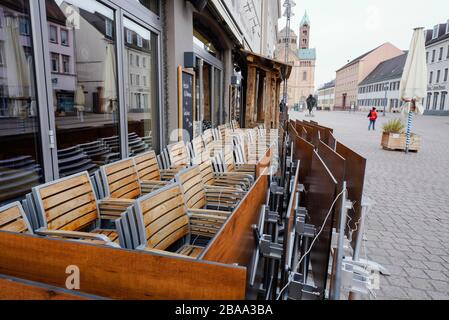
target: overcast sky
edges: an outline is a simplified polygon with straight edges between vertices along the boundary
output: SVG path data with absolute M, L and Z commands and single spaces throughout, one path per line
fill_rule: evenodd
M 341 67 L 349 60 L 353 59 L 385 42 L 389 42 L 401 49 L 408 50 L 414 27 L 424 27 L 429 30 L 436 24 L 446 22 L 449 18 L 449 0 L 443 0 L 357 0 L 295 0 L 296 5 L 294 9 L 295 15 L 292 20 L 292 29 L 299 35 L 299 25 L 306 9 L 311 21 L 311 47 L 317 48 L 316 86 L 318 86 L 335 78 L 335 71 Z M 285 19 L 280 19 L 279 24 L 279 30 L 285 26 Z

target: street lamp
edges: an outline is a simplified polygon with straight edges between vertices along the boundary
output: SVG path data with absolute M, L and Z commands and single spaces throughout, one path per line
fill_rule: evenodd
M 389 89 L 389 85 L 388 84 L 384 84 L 385 97 L 383 114 L 384 118 L 386 115 L 386 108 L 388 103 L 387 94 Z

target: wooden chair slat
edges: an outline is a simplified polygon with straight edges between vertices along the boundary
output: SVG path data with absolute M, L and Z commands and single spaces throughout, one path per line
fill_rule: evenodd
M 189 231 L 188 222 L 188 216 L 184 216 L 169 225 L 160 232 L 159 232 L 153 237 L 148 242 L 150 246 L 160 250 L 164 250 L 166 249 L 175 242 L 187 235 Z
M 74 198 L 59 205 L 50 209 L 46 209 L 46 213 L 47 221 L 51 222 L 59 217 L 64 215 L 77 208 L 90 204 L 95 205 L 96 201 L 95 195 L 91 192 L 78 197 Z
M 53 184 L 47 187 L 43 188 L 39 190 L 41 198 L 45 199 L 52 195 L 61 193 L 69 189 L 73 189 L 74 188 L 85 184 L 89 182 L 89 178 L 88 175 L 80 175 L 71 179 L 65 180 L 64 179 L 64 183 L 57 184 Z
M 59 230 L 76 231 L 85 226 L 97 220 L 98 219 L 98 215 L 96 203 L 88 203 L 88 204 L 75 208 L 61 216 L 52 221 L 48 221 L 48 229 L 53 230 Z
M 20 210 L 18 206 L 14 206 L 14 207 L 8 209 L 2 212 L 0 210 L 0 229 L 2 229 L 2 225 L 3 226 L 12 222 L 22 217 L 21 216 Z
M 63 204 L 72 199 L 85 195 L 93 194 L 91 184 L 86 182 L 78 186 L 71 189 L 66 189 L 60 193 L 47 197 L 42 202 L 45 210 L 55 207 L 61 204 Z M 57 184 L 61 189 L 65 188 L 64 183 L 59 183 L 61 184 Z
M 161 213 L 163 213 L 167 214 L 175 210 L 181 208 L 183 212 L 184 211 L 185 211 L 183 199 L 182 199 L 181 195 L 177 195 L 176 197 L 155 207 L 154 207 L 150 210 L 143 212 L 144 216 L 144 224 L 146 227 L 150 226 L 153 222 L 159 220 L 157 219 L 161 218 Z

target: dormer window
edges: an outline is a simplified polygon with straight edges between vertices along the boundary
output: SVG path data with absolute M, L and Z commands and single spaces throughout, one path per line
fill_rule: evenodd
M 433 32 L 432 39 L 436 39 L 438 37 L 439 25 L 436 25 L 433 30 Z

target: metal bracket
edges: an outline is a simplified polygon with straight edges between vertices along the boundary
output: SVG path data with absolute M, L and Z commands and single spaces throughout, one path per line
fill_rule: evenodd
M 277 183 L 275 182 L 273 182 L 270 186 L 270 190 L 273 195 L 283 196 L 282 195 L 284 194 L 284 190 L 283 187 L 279 187 Z
M 319 300 L 323 298 L 323 294 L 319 292 L 317 287 L 310 285 L 304 283 L 304 278 L 302 274 L 298 273 L 292 273 L 291 276 L 292 279 L 289 285 L 288 290 L 288 298 L 292 300 Z
M 279 260 L 282 258 L 283 251 L 283 247 L 282 244 L 280 244 L 273 242 L 272 237 L 271 235 L 261 234 L 259 229 L 257 225 L 253 225 L 252 227 L 255 233 L 256 237 L 258 241 L 260 253 L 262 254 L 264 258 L 268 258 L 272 259 Z
M 315 226 L 314 225 L 306 224 L 307 209 L 301 207 L 296 210 L 297 214 L 296 222 L 295 226 L 295 230 L 298 235 L 303 236 L 308 238 L 312 238 L 316 236 L 317 230 Z
M 267 208 L 266 206 L 265 211 L 265 222 L 270 223 L 277 223 L 279 221 L 280 217 L 278 213 L 274 211 L 270 211 L 268 206 Z

